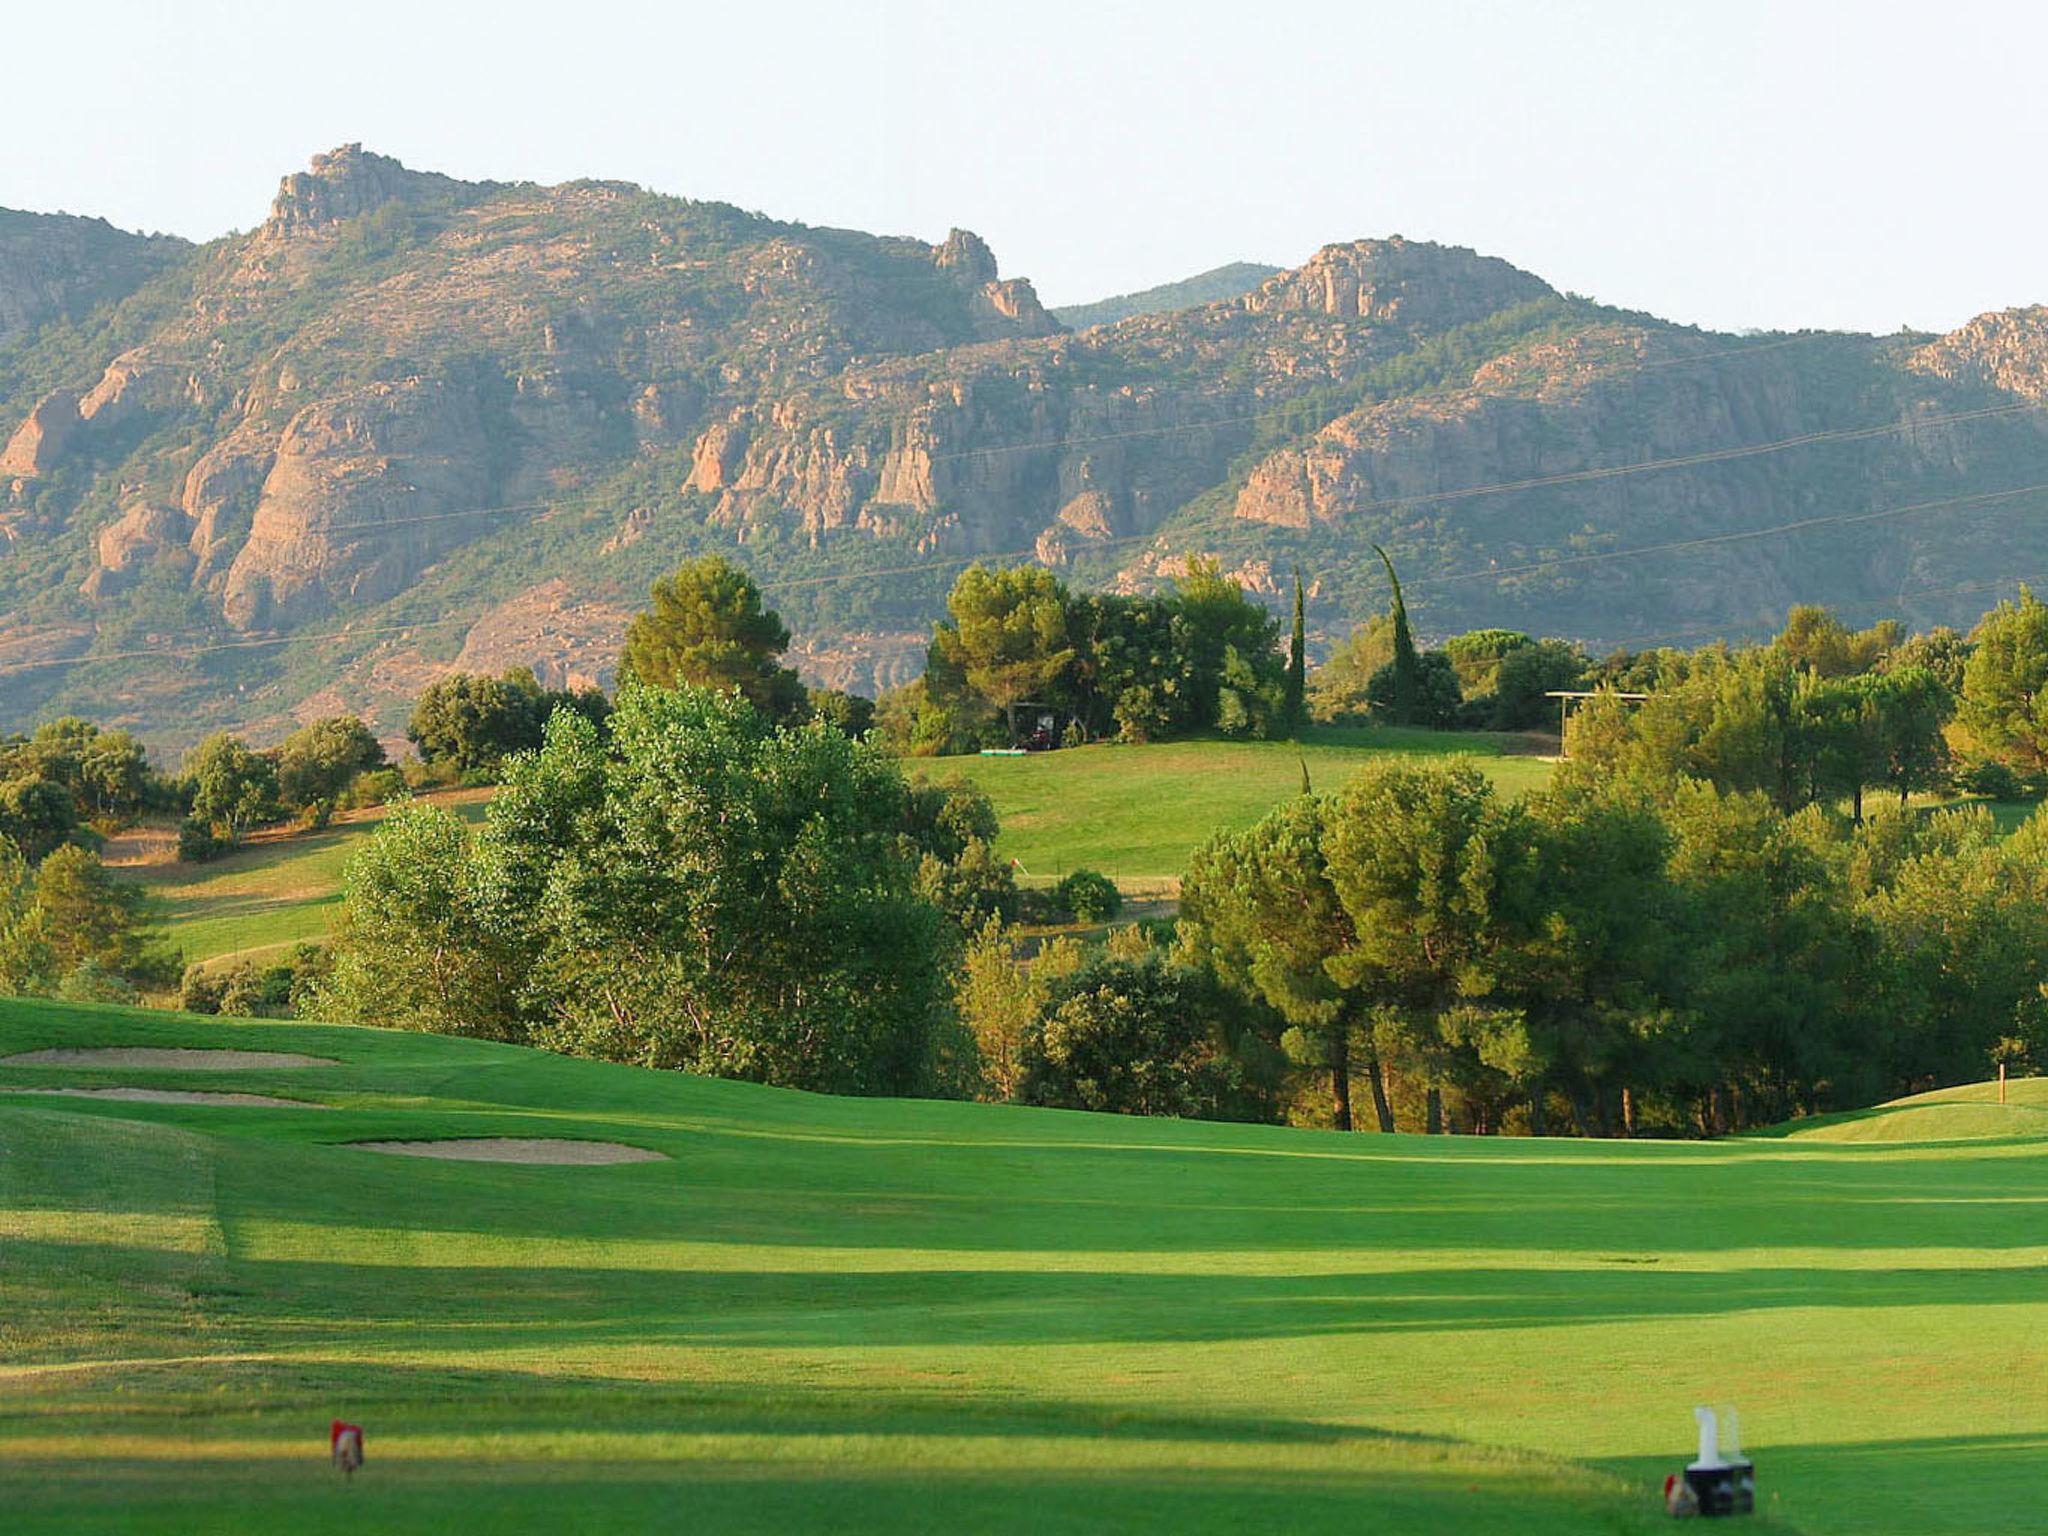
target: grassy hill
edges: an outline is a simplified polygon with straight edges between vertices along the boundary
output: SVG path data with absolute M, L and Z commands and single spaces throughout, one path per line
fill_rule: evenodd
M 14 1531 L 620 1530 L 662 1524 L 704 1531 L 1184 1531 L 1622 1532 L 1663 1528 L 1653 1486 L 1689 1454 L 1693 1402 L 1738 1403 L 1776 1530 L 1960 1532 L 2018 1528 L 2032 1507 L 2048 1423 L 2034 1221 L 2048 1142 L 2018 1133 L 1947 1145 L 1748 1140 L 1713 1145 L 1387 1138 L 931 1103 L 833 1100 L 427 1036 L 0 1002 L 0 1051 L 111 1043 L 287 1049 L 336 1059 L 332 1067 L 203 1074 L 0 1065 L 0 1086 L 117 1080 L 298 1095 L 334 1107 L 266 1110 L 0 1095 L 0 1487 Z M 367 1154 L 341 1142 L 460 1135 L 594 1137 L 655 1149 L 670 1160 L 596 1169 L 449 1163 Z M 350 1487 L 325 1466 L 325 1423 L 340 1414 L 367 1425 L 370 1465 Z
M 1334 788 L 1376 755 L 1477 753 L 1501 787 L 1517 793 L 1544 781 L 1550 766 L 1538 757 L 1499 755 L 1512 738 L 1394 729 L 1321 729 L 1303 743 L 1180 742 L 1136 747 L 1107 746 L 1021 758 L 945 759 L 909 765 L 938 779 L 964 775 L 991 794 L 1003 821 L 1001 851 L 1041 878 L 1087 866 L 1115 875 L 1134 890 L 1157 889 L 1178 876 L 1192 850 L 1216 830 L 1247 825 L 1298 788 L 1304 761 L 1318 790 Z M 128 870 L 159 897 L 169 937 L 189 962 L 258 953 L 326 935 L 338 910 L 341 867 L 382 818 L 382 811 L 355 815 L 322 831 L 261 837 L 217 862 L 201 865 L 155 865 Z M 488 791 L 463 791 L 444 797 L 471 820 L 481 820 Z
M 1317 728 L 1302 743 L 1205 740 L 1135 746 L 1107 745 L 1022 757 L 947 759 L 921 766 L 932 777 L 964 776 L 990 794 L 1002 820 L 1001 853 L 1021 861 L 1034 876 L 1057 876 L 1085 865 L 1136 885 L 1177 878 L 1193 850 L 1217 832 L 1241 829 L 1299 790 L 1304 764 L 1318 793 L 1336 788 L 1370 761 L 1388 755 L 1443 758 L 1460 753 L 1474 754 L 1502 790 L 1518 794 L 1547 780 L 1551 765 L 1541 757 L 1505 755 L 1521 738 L 1408 728 Z
M 349 857 L 384 818 L 381 809 L 350 814 L 319 831 L 262 833 L 226 856 L 205 864 L 153 864 L 120 871 L 144 885 L 158 899 L 161 922 L 188 963 L 256 953 L 326 937 L 339 907 L 341 872 Z M 481 821 L 488 791 L 460 791 L 437 797 L 471 821 Z

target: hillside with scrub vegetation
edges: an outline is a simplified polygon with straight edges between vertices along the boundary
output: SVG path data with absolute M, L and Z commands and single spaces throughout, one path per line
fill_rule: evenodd
M 1586 301 L 1490 255 L 1398 237 L 1333 242 L 1290 270 L 1233 269 L 1218 287 L 1131 298 L 1115 321 L 1071 330 L 967 231 L 934 243 L 817 227 L 614 182 L 461 182 L 349 144 L 286 177 L 259 227 L 198 245 L 121 236 L 99 224 L 0 214 L 0 730 L 76 715 L 134 731 L 172 755 L 223 728 L 269 746 L 319 716 L 352 713 L 395 742 L 418 693 L 443 675 L 529 669 L 548 690 L 613 686 L 627 617 L 655 576 L 698 554 L 743 558 L 791 626 L 802 681 L 870 696 L 914 678 L 961 570 L 1030 560 L 1086 594 L 1155 594 L 1209 561 L 1282 610 L 1301 570 L 1312 654 L 1323 656 L 1389 600 L 1375 546 L 1398 562 L 1426 639 L 1493 627 L 1608 649 L 1764 638 L 1796 602 L 1828 604 L 1858 628 L 1891 614 L 1917 629 L 1964 624 L 2017 577 L 2048 568 L 2041 475 L 2048 331 L 2037 308 L 1990 312 L 1949 333 L 1719 335 Z

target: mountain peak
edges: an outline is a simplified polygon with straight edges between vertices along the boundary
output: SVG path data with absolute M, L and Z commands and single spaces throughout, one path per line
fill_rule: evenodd
M 1412 240 L 1398 235 L 1325 245 L 1300 267 L 1274 275 L 1243 301 L 1252 312 L 1318 311 L 1335 317 L 1387 321 L 1398 317 L 1406 323 L 1445 327 L 1475 320 L 1512 305 L 1555 295 L 1551 285 L 1499 258 L 1482 256 L 1469 248 Z
M 360 143 L 350 143 L 313 157 L 308 171 L 287 174 L 281 181 L 265 230 L 279 235 L 326 226 L 373 211 L 391 202 L 419 203 L 477 191 L 485 186 L 433 173 L 412 171 L 395 158 L 365 150 Z

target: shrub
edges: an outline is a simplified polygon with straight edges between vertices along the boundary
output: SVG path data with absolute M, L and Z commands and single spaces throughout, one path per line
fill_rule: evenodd
M 1107 877 L 1093 870 L 1079 869 L 1068 875 L 1057 887 L 1057 898 L 1061 906 L 1081 921 L 1094 923 L 1112 921 L 1122 910 L 1122 897 L 1114 883 Z
M 98 1003 L 133 1004 L 139 1000 L 136 988 L 123 976 L 93 958 L 83 960 L 63 978 L 58 987 L 58 996 L 65 1001 Z
M 386 767 L 359 774 L 336 800 L 336 810 L 363 809 L 381 805 L 407 792 L 405 775 L 399 769 Z
M 2025 786 L 2017 774 L 2005 763 L 1992 759 L 1981 759 L 1966 765 L 1957 775 L 1958 786 L 1966 793 L 1997 801 L 2010 801 L 2022 798 L 2025 793 Z
M 230 841 L 218 835 L 210 822 L 198 816 L 188 816 L 181 821 L 178 832 L 177 855 L 179 861 L 193 863 L 204 862 L 217 857 L 231 847 Z

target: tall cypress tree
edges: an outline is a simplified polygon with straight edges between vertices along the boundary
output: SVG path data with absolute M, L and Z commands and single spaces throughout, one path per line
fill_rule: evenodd
M 1297 564 L 1294 574 L 1292 629 L 1284 698 L 1285 715 L 1289 731 L 1298 734 L 1306 725 L 1305 688 L 1305 643 L 1304 594 L 1300 570 Z
M 1392 590 L 1394 692 L 1392 724 L 1413 725 L 1420 691 L 1420 664 L 1406 612 L 1402 591 L 1391 560 L 1383 548 L 1375 544 L 1373 548 L 1385 566 Z

